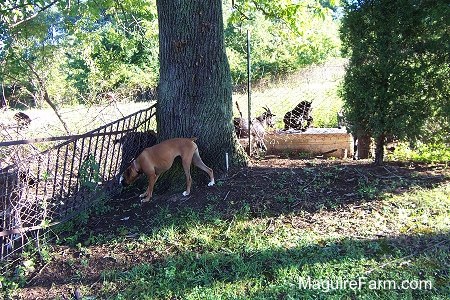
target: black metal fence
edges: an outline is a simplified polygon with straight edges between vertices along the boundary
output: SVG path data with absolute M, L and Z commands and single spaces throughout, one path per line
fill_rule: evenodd
M 123 161 L 133 157 L 139 149 L 127 149 L 127 154 L 121 146 L 127 135 L 139 133 L 141 137 L 155 127 L 156 123 L 155 118 L 156 109 L 154 105 L 146 109 L 138 111 L 128 116 L 81 135 L 62 137 L 65 141 L 33 156 L 19 161 L 0 170 L 0 259 L 3 263 L 15 260 L 27 243 L 39 243 L 39 235 L 51 226 L 69 219 L 98 200 L 112 195 L 118 191 L 117 177 L 124 165 Z M 7 147 L 42 142 L 58 138 L 16 141 L 0 143 L 0 147 Z M 141 147 L 146 142 L 140 142 Z

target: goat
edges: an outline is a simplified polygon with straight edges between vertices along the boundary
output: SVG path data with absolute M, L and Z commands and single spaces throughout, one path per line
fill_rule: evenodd
M 238 138 L 247 138 L 251 135 L 252 144 L 254 149 L 259 149 L 263 151 L 267 151 L 267 148 L 264 142 L 264 139 L 267 127 L 274 127 L 274 116 L 275 116 L 267 106 L 262 108 L 266 111 L 259 116 L 251 120 L 251 127 L 249 131 L 248 124 L 248 119 L 243 118 L 243 116 L 237 101 L 236 104 L 240 117 L 233 119 L 236 134 Z
M 118 139 L 113 141 L 114 144 L 120 144 L 122 147 L 122 155 L 119 172 L 123 172 L 130 162 L 138 156 L 145 148 L 153 146 L 157 144 L 157 135 L 155 131 L 152 130 L 144 132 L 129 132 Z
M 284 116 L 283 121 L 285 125 L 284 128 L 285 130 L 292 129 L 305 131 L 308 127 L 309 128 L 313 120 L 313 119 L 310 115 L 312 108 L 312 102 L 306 101 L 302 101 L 292 110 L 287 112 Z
M 18 112 L 14 115 L 14 119 L 17 123 L 19 128 L 27 128 L 31 122 L 31 118 L 26 114 L 22 112 Z
M 352 134 L 353 142 L 353 159 L 356 160 L 358 159 L 358 139 L 357 135 L 353 132 L 352 133 L 353 128 L 352 124 L 348 121 L 346 116 L 346 112 L 344 108 L 343 108 L 337 112 L 337 127 L 340 129 L 346 129 L 346 131 Z
M 348 127 L 348 123 L 346 118 L 344 109 L 341 109 L 337 114 L 337 119 L 338 127 L 339 129 L 346 128 Z

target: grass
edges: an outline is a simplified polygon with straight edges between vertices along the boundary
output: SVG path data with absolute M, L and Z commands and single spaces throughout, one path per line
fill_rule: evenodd
M 294 209 L 287 193 L 273 201 L 287 206 L 279 212 L 270 207 L 256 211 L 252 199 L 229 197 L 224 205 L 224 197 L 208 191 L 201 209 L 178 203 L 172 207 L 164 202 L 152 206 L 151 213 L 143 213 L 141 225 L 124 224 L 115 228 L 115 232 L 87 233 L 79 232 L 81 225 L 60 232 L 62 248 L 73 247 L 73 254 L 60 255 L 62 269 L 72 270 L 71 275 L 60 284 L 52 278 L 52 290 L 73 291 L 75 286 L 88 299 L 448 299 L 450 276 L 449 272 L 450 188 L 448 173 L 444 170 L 438 183 L 421 185 L 413 178 L 382 178 L 378 181 L 355 180 L 355 196 L 360 200 L 343 204 L 337 199 L 329 199 L 324 206 L 311 210 Z M 317 166 L 305 168 L 303 180 L 308 181 L 307 174 L 316 177 L 318 169 L 321 178 L 304 186 L 311 190 L 332 189 L 346 170 L 344 166 L 329 167 Z M 286 189 L 292 180 L 286 172 L 271 179 L 276 186 L 267 189 Z M 103 222 L 105 212 L 112 211 L 103 209 L 92 216 L 90 222 Z M 100 276 L 90 279 L 92 268 L 101 268 Z M 51 278 L 65 277 L 55 271 Z M 117 262 L 109 268 L 105 260 Z M 222 186 L 227 189 L 233 187 L 226 181 Z M 369 172 L 361 175 L 371 178 Z M 84 216 L 81 223 L 87 224 Z
M 84 133 L 128 115 L 138 110 L 147 108 L 151 105 L 147 102 L 136 102 L 134 103 L 112 103 L 96 106 L 88 106 L 80 105 L 60 108 L 59 111 L 63 119 L 68 126 L 71 133 L 76 134 Z M 19 139 L 55 136 L 66 135 L 64 128 L 54 112 L 50 108 L 40 109 L 36 109 L 32 108 L 24 111 L 32 120 L 29 127 L 20 131 L 21 136 L 17 137 Z M 1 125 L 8 127 L 16 124 L 13 117 L 17 110 L 8 110 L 3 113 Z
M 292 221 L 301 217 L 294 215 L 288 215 L 271 218 L 254 218 L 244 206 L 232 219 L 223 220 L 218 212 L 195 213 L 187 211 L 161 218 L 160 226 L 147 235 L 140 236 L 139 247 L 147 247 L 156 251 L 158 259 L 154 262 L 137 265 L 126 271 L 104 273 L 102 280 L 108 291 L 103 291 L 112 299 L 319 299 L 341 299 L 345 298 L 374 299 L 445 299 L 449 292 L 448 262 L 450 258 L 448 240 L 450 202 L 450 184 L 430 190 L 415 190 L 400 196 L 386 197 L 374 211 L 361 218 L 361 211 L 349 209 L 349 219 L 345 223 L 326 214 L 318 218 L 326 217 L 329 225 L 320 232 L 299 226 L 295 226 Z M 412 288 L 404 290 L 383 288 L 375 289 L 369 285 L 383 280 L 390 280 L 392 285 L 408 281 Z M 387 227 L 397 232 L 392 237 L 372 238 L 373 226 Z M 330 289 L 329 284 L 363 280 L 363 288 Z M 304 288 L 301 283 L 310 279 L 316 286 Z M 355 232 L 353 222 L 358 224 L 357 236 L 349 236 L 348 231 Z M 421 284 L 421 289 L 414 289 Z

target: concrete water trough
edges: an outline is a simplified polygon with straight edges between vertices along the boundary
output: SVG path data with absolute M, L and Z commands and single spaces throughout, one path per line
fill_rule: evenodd
M 351 134 L 347 133 L 346 129 L 330 128 L 309 128 L 305 131 L 281 130 L 267 133 L 265 138 L 267 147 L 268 149 L 267 154 L 276 154 L 289 152 L 300 153 L 310 153 L 314 155 L 322 155 L 326 157 L 330 157 L 343 158 L 352 157 L 353 153 L 353 138 Z
M 276 130 L 271 132 L 267 132 L 265 138 L 265 143 L 268 149 L 266 154 L 284 154 L 288 153 L 297 154 L 305 153 L 314 156 L 318 156 L 342 158 L 348 158 L 353 156 L 353 138 L 351 134 L 347 133 L 346 129 L 332 128 L 309 128 L 305 131 L 291 130 Z M 248 140 L 244 139 L 240 141 L 244 147 L 248 144 Z

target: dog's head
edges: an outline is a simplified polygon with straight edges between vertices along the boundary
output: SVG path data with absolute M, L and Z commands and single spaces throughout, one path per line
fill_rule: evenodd
M 120 177 L 119 182 L 121 185 L 125 187 L 131 184 L 138 178 L 141 173 L 138 170 L 135 165 L 135 161 L 133 160 L 130 165 L 124 172 Z

